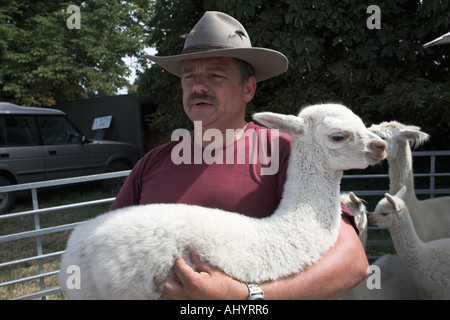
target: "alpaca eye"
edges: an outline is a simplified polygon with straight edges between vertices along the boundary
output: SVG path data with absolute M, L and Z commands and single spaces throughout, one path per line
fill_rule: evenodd
M 344 134 L 334 134 L 329 137 L 332 141 L 337 142 L 341 142 L 345 141 L 348 137 L 348 135 Z
M 381 212 L 382 217 L 383 216 L 387 216 L 389 214 L 386 212 Z

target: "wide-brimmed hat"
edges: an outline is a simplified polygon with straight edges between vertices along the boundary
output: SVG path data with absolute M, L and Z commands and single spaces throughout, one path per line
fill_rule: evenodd
M 435 45 L 448 44 L 450 44 L 450 32 L 447 33 L 423 45 L 424 49 L 425 48 Z
M 176 76 L 181 77 L 182 65 L 183 60 L 214 57 L 228 57 L 237 58 L 246 61 L 254 68 L 256 81 L 260 81 L 265 80 L 283 73 L 288 69 L 288 60 L 285 55 L 275 50 L 264 48 L 252 47 L 249 36 L 245 29 L 239 21 L 228 15 L 221 12 L 209 11 L 208 10 L 189 33 L 185 35 L 186 39 L 182 53 L 178 55 L 168 56 L 159 56 L 147 55 L 146 57 L 159 65 Z

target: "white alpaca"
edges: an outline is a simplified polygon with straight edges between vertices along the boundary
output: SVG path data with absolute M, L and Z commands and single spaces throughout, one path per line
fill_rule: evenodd
M 403 262 L 409 269 L 414 279 L 424 288 L 431 293 L 432 299 L 450 299 L 450 238 L 441 239 L 428 242 L 421 241 L 414 228 L 408 208 L 403 200 L 406 193 L 407 187 L 405 186 L 399 190 L 395 196 L 386 193 L 385 198 L 380 201 L 374 211 L 369 218 L 370 222 L 379 226 L 388 228 L 394 243 L 397 252 Z
M 388 143 L 387 158 L 389 165 L 390 187 L 390 193 L 395 194 L 403 185 L 407 185 L 407 191 L 404 202 L 409 203 L 410 213 L 417 233 L 425 242 L 442 237 L 449 237 L 449 215 L 436 207 L 449 207 L 448 197 L 419 201 L 416 197 L 414 190 L 414 181 L 412 167 L 411 147 L 420 145 L 430 138 L 427 133 L 421 132 L 417 126 L 407 126 L 395 121 L 381 123 L 377 125 L 372 125 L 369 129 L 380 136 Z M 398 256 L 388 255 L 380 258 L 372 264 L 380 267 L 381 279 L 381 289 L 369 289 L 364 281 L 345 295 L 344 299 L 429 299 L 430 295 L 415 281 L 407 267 L 403 264 Z M 420 211 L 419 207 L 427 207 L 426 211 Z M 436 205 L 439 201 L 442 205 Z M 429 208 L 433 212 L 428 212 Z
M 441 197 L 424 200 L 418 200 L 414 191 L 414 179 L 412 167 L 412 158 L 410 142 L 412 146 L 423 144 L 428 138 L 428 134 L 421 132 L 419 127 L 413 126 L 407 126 L 395 121 L 385 122 L 378 125 L 372 125 L 369 129 L 380 136 L 388 143 L 387 154 L 386 158 L 389 165 L 390 193 L 395 194 L 405 184 L 408 190 L 404 201 L 409 209 L 415 229 L 422 241 L 429 241 L 441 238 L 446 238 L 450 237 L 450 197 Z
M 367 207 L 363 204 L 363 200 L 357 197 L 353 192 L 348 192 L 350 193 L 345 193 L 341 194 L 341 200 L 346 206 L 354 216 L 356 224 L 359 230 L 359 237 L 362 244 L 365 249 L 367 238 Z
M 261 123 L 292 135 L 292 148 L 282 202 L 272 216 L 262 219 L 256 219 L 216 209 L 178 204 L 154 204 L 119 209 L 91 220 L 77 227 L 72 234 L 61 264 L 60 283 L 70 299 L 163 299 L 162 288 L 167 278 L 173 271 L 175 259 L 183 256 L 190 264 L 189 253 L 193 248 L 200 257 L 239 281 L 258 283 L 276 279 L 296 273 L 315 262 L 334 245 L 337 238 L 341 217 L 339 186 L 344 169 L 363 168 L 384 159 L 386 143 L 366 128 L 361 120 L 346 107 L 339 105 L 317 105 L 304 108 L 297 117 L 270 113 L 255 114 L 254 118 Z M 79 267 L 81 289 L 70 289 L 72 278 L 67 269 L 71 264 Z

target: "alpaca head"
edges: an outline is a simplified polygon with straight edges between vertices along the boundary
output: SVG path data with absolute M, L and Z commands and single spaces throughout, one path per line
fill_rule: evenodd
M 405 142 L 409 142 L 412 148 L 416 147 L 421 145 L 429 139 L 429 135 L 421 131 L 419 127 L 416 126 L 404 125 L 396 121 L 392 121 L 388 122 L 383 122 L 379 124 L 375 124 L 370 127 L 369 130 L 378 135 L 389 144 L 386 151 L 388 160 L 390 158 L 394 158 L 403 151 L 401 145 L 404 145 Z
M 367 209 L 363 202 L 364 200 L 356 196 L 353 192 L 348 192 L 350 193 L 345 193 L 341 194 L 341 200 L 344 204 L 354 216 L 357 226 L 361 232 L 367 225 Z
M 369 217 L 369 221 L 373 224 L 382 227 L 388 228 L 394 224 L 397 217 L 403 215 L 405 211 L 406 206 L 403 200 L 405 196 L 407 189 L 404 185 L 397 193 L 394 197 L 388 193 L 385 193 L 385 197 L 378 203 L 373 213 Z
M 297 116 L 277 114 L 269 112 L 258 113 L 253 116 L 256 121 L 268 127 L 278 129 L 283 132 L 292 136 L 292 142 L 300 141 L 305 145 L 310 145 L 311 149 L 321 149 L 324 156 L 329 167 L 336 171 L 352 169 L 363 169 L 380 161 L 386 157 L 385 151 L 387 144 L 379 137 L 367 129 L 359 117 L 346 107 L 338 104 L 323 104 L 306 107 Z
M 341 196 L 341 200 L 354 216 L 366 215 L 367 213 L 367 209 L 363 201 L 365 202 L 364 200 L 356 196 L 353 192 L 348 192 L 350 193 L 342 193 Z

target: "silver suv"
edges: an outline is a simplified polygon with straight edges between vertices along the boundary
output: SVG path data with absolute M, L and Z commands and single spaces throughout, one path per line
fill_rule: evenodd
M 0 186 L 64 178 L 131 169 L 141 155 L 138 147 L 134 145 L 120 142 L 97 140 L 91 141 L 77 129 L 66 116 L 64 112 L 53 109 L 22 107 L 10 103 L 0 102 Z M 15 199 L 14 192 L 0 194 L 0 213 L 8 212 L 14 205 Z

